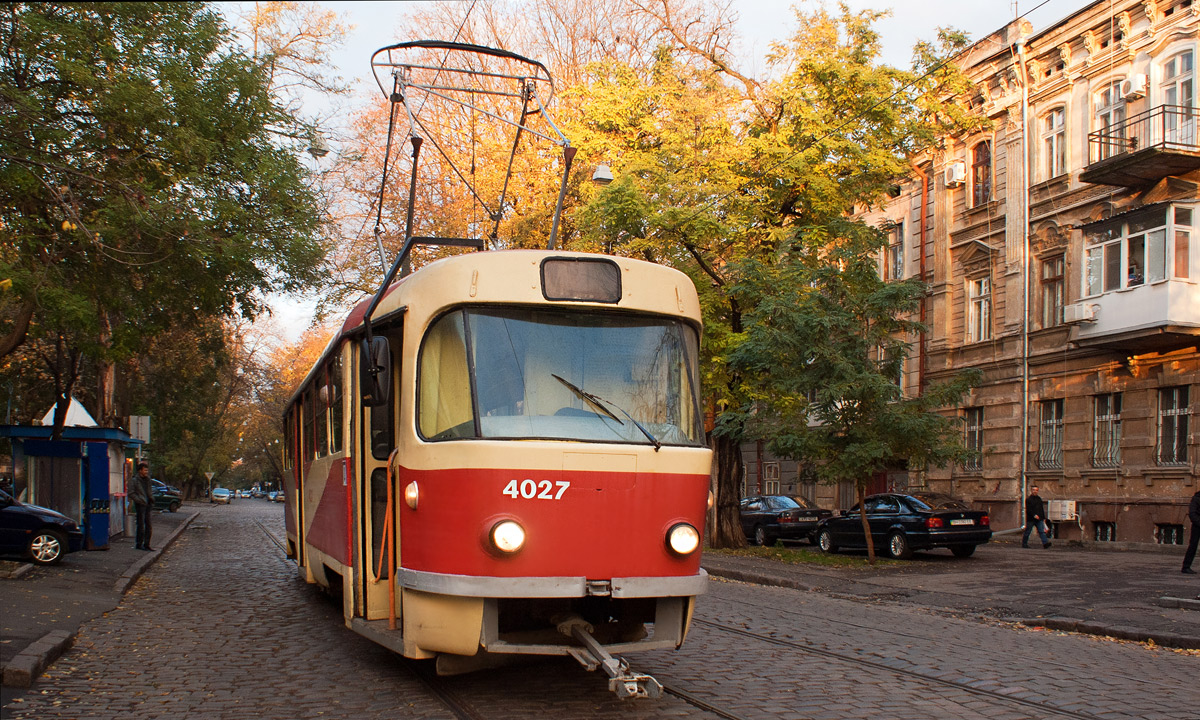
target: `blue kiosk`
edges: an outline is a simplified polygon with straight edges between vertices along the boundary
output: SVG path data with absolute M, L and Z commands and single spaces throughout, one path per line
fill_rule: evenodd
M 128 471 L 128 450 L 142 443 L 120 428 L 65 426 L 60 440 L 52 440 L 52 427 L 32 425 L 0 425 L 0 437 L 11 439 L 13 460 L 13 494 L 18 500 L 56 510 L 78 522 L 83 530 L 86 549 L 95 550 L 107 549 L 111 537 L 124 532 L 125 494 L 125 478 Z

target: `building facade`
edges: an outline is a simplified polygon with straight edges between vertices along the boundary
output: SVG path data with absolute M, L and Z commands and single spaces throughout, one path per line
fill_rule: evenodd
M 923 277 L 930 288 L 920 314 L 929 329 L 913 340 L 902 383 L 909 394 L 969 367 L 983 371 L 983 382 L 956 409 L 972 459 L 961 465 L 908 473 L 899 483 L 952 493 L 990 511 L 997 530 L 1021 524 L 1021 499 L 1034 484 L 1051 503 L 1056 535 L 1065 539 L 1174 544 L 1183 542 L 1187 501 L 1197 488 L 1200 462 L 1200 149 L 1196 87 L 1200 3 L 1193 0 L 1098 0 L 1037 34 L 1021 19 L 977 42 L 956 60 L 977 88 L 969 106 L 991 120 L 986 130 L 946 138 L 941 148 L 915 162 L 913 175 L 890 201 L 863 216 L 886 230 L 891 241 L 879 261 L 884 278 Z

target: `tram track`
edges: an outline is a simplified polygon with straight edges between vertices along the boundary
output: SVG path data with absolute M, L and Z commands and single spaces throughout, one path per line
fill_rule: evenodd
M 1036 709 L 1039 713 L 1082 720 L 1103 720 L 1099 716 L 1057 707 L 1036 701 L 1028 700 L 988 689 L 911 670 L 901 670 L 884 663 L 857 656 L 819 648 L 811 644 L 776 638 L 722 623 L 696 618 L 692 623 L 702 626 L 796 651 L 852 665 L 864 667 L 908 679 L 916 679 L 939 686 L 954 689 L 997 702 Z

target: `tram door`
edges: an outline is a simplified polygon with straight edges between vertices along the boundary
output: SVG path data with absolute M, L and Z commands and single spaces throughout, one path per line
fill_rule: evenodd
M 387 462 L 396 445 L 401 389 L 400 381 L 402 337 L 399 325 L 377 329 L 376 334 L 387 338 L 391 355 L 391 393 L 386 404 L 373 407 L 360 406 L 359 456 L 361 460 L 360 485 L 357 494 L 358 542 L 362 552 L 362 570 L 358 574 L 360 602 L 358 608 L 367 620 L 387 619 L 388 615 L 389 583 L 394 582 L 394 567 L 389 567 L 388 543 L 393 547 L 392 566 L 399 562 L 398 527 L 388 527 L 386 522 L 388 498 Z M 393 497 L 393 524 L 399 513 L 396 504 L 402 499 L 395 493 Z M 361 391 L 355 396 L 361 398 Z

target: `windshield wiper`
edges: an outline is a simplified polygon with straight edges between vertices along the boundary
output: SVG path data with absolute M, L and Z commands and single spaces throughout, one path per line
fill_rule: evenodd
M 594 394 L 587 392 L 565 379 L 555 374 L 551 375 L 579 396 L 601 410 L 607 415 L 620 424 L 625 424 L 609 410 L 607 406 L 615 408 L 627 417 L 644 436 L 648 438 L 653 445 L 656 452 L 660 450 L 661 444 L 646 428 L 621 407 Z

